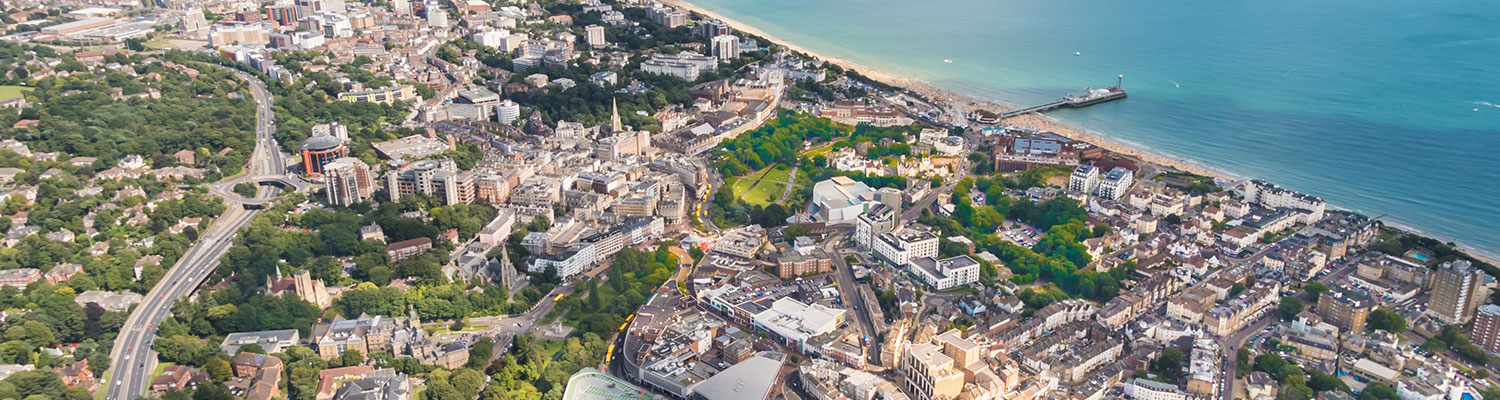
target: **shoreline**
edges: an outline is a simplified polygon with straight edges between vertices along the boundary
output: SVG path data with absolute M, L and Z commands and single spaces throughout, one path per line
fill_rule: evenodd
M 844 58 L 826 56 L 767 33 L 751 25 L 736 20 L 684 0 L 661 0 L 666 5 L 679 8 L 725 22 L 734 30 L 757 36 L 774 44 L 828 63 L 837 65 L 846 70 L 853 70 L 873 80 L 904 89 L 931 100 L 941 100 L 967 114 L 980 109 L 998 113 L 1011 110 L 1011 106 L 946 89 L 916 78 L 899 75 L 866 66 Z M 1050 131 L 1073 140 L 1089 143 L 1114 153 L 1133 158 L 1145 163 L 1204 176 L 1231 183 L 1249 178 L 1234 173 L 1203 166 L 1188 161 L 1152 153 L 1137 145 L 1132 145 L 1104 137 L 1103 134 L 1067 124 L 1058 119 L 1033 113 L 1006 119 L 1002 125 L 1014 125 Z M 1500 267 L 1500 256 L 1453 239 L 1434 236 L 1408 224 L 1391 221 L 1382 221 L 1387 226 L 1406 232 L 1436 239 L 1454 244 L 1457 249 L 1474 258 Z M 1329 209 L 1348 211 L 1346 209 L 1330 204 Z

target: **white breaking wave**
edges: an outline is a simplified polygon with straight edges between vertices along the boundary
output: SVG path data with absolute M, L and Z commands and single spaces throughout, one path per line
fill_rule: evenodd
M 1476 102 L 1471 102 L 1471 104 L 1479 105 L 1483 106 L 1496 108 L 1500 108 L 1500 104 L 1497 104 L 1486 101 L 1474 101 Z

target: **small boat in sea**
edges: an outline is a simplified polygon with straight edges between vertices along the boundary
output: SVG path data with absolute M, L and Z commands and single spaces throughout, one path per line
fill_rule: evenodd
M 944 59 L 943 62 L 946 63 L 951 63 L 954 62 L 950 59 Z
M 1077 56 L 1081 56 L 1081 52 L 1079 52 L 1075 51 L 1074 55 Z

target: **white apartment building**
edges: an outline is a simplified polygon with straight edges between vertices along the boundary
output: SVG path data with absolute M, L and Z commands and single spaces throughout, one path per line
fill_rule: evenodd
M 939 238 L 932 233 L 924 230 L 906 230 L 894 233 L 887 233 L 876 236 L 872 247 L 875 253 L 889 262 L 899 267 L 908 265 L 913 260 L 924 257 L 934 257 L 938 254 Z
M 1130 188 L 1133 183 L 1133 172 L 1122 167 L 1116 167 L 1107 173 L 1099 183 L 1097 195 L 1113 200 L 1119 200 Z
M 1098 168 L 1091 165 L 1081 164 L 1071 174 L 1068 187 L 1069 191 L 1084 193 L 1093 193 L 1098 186 L 1099 182 L 1099 175 Z
M 911 272 L 933 290 L 944 290 L 978 281 L 980 274 L 980 266 L 977 261 L 965 255 L 938 260 L 932 257 L 924 257 L 916 258 L 911 261 Z
M 1326 204 L 1325 199 L 1281 188 L 1277 185 L 1261 180 L 1252 180 L 1242 184 L 1241 188 L 1246 202 L 1256 204 L 1269 208 L 1289 208 L 1310 211 L 1309 223 L 1315 222 L 1322 219 L 1326 210 Z

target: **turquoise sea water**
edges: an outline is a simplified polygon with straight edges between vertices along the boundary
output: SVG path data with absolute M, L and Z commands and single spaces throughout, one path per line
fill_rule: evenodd
M 1500 88 L 1500 4 L 1491 1 L 1283 0 L 1209 2 L 1178 0 L 690 0 L 698 5 L 819 53 L 930 82 L 941 87 L 1015 105 L 1040 103 L 1086 86 L 1109 86 L 1122 73 L 1129 100 L 1048 114 L 1110 138 L 1237 175 L 1264 178 L 1289 188 L 1322 196 L 1338 207 L 1361 211 L 1493 254 L 1500 252 Z

